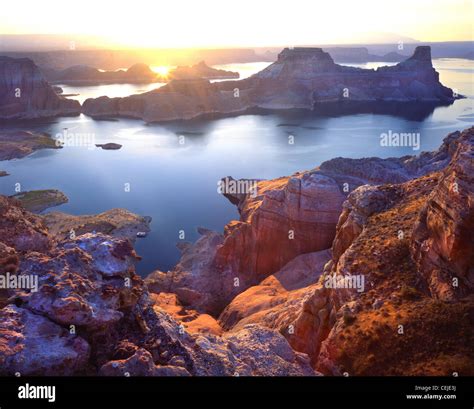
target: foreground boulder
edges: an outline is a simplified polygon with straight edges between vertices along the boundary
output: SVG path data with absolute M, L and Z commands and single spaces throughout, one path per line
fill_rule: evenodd
M 26 309 L 10 305 L 0 310 L 0 374 L 7 375 L 18 374 L 22 376 L 60 376 L 77 374 L 82 372 L 86 366 L 90 351 L 90 346 L 83 338 L 70 334 L 67 330 L 44 317 L 33 313 Z

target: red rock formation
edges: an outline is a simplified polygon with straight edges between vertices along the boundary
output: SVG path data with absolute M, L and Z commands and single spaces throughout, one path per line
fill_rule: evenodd
M 293 347 L 310 355 L 317 369 L 326 374 L 377 375 L 415 374 L 448 375 L 453 372 L 472 374 L 473 358 L 468 346 L 474 341 L 473 324 L 474 300 L 471 274 L 473 266 L 472 229 L 473 161 L 474 127 L 461 133 L 453 133 L 446 138 L 444 147 L 449 147 L 451 162 L 444 170 L 399 185 L 363 186 L 351 193 L 342 213 L 333 245 L 333 260 L 320 280 L 321 289 L 316 289 L 313 296 L 304 303 L 302 312 L 295 325 L 296 339 L 289 339 Z M 324 288 L 331 274 L 364 276 L 366 289 L 362 292 L 349 288 Z M 453 278 L 458 278 L 459 286 L 453 286 Z
M 234 298 L 221 314 L 218 321 L 225 330 L 237 330 L 250 323 L 257 323 L 278 330 L 286 336 L 291 335 L 292 330 L 290 327 L 298 315 L 304 302 L 314 291 L 316 282 L 323 271 L 324 265 L 330 258 L 330 253 L 327 249 L 319 252 L 303 254 L 295 258 L 287 264 L 279 271 L 263 280 L 260 284 L 251 287 Z
M 426 280 L 432 296 L 444 300 L 453 300 L 474 292 L 474 128 L 470 128 L 459 135 L 456 141 L 456 149 L 451 163 L 444 172 L 439 184 L 434 190 L 422 210 L 412 237 L 412 256 L 416 261 L 420 272 Z
M 355 213 L 344 223 L 354 205 L 362 209 L 358 218 L 366 218 L 370 212 L 381 210 L 376 207 L 389 204 L 381 201 L 385 192 L 365 186 L 364 191 L 373 192 L 367 195 L 354 194 L 347 204 L 341 219 L 339 218 L 346 195 L 360 185 L 401 182 L 444 168 L 449 162 L 455 150 L 454 146 L 458 132 L 447 136 L 439 150 L 419 155 L 385 159 L 375 158 L 352 159 L 336 158 L 323 163 L 318 169 L 268 181 L 235 180 L 230 177 L 223 179 L 221 187 L 224 195 L 238 207 L 241 217 L 239 221 L 232 221 L 224 228 L 224 236 L 201 228 L 202 237 L 194 244 L 182 246 L 182 258 L 176 267 L 168 273 L 154 272 L 146 280 L 151 292 L 176 293 L 182 304 L 217 317 L 235 296 L 260 282 L 299 255 L 329 248 L 335 236 L 338 219 L 340 224 L 339 237 L 333 251 L 338 257 L 346 248 L 361 228 L 351 220 Z M 252 191 L 228 190 L 237 185 L 242 182 L 240 186 Z

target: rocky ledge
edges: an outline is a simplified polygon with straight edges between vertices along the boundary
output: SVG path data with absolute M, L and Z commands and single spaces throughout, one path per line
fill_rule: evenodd
M 59 96 L 45 79 L 36 65 L 29 59 L 25 58 L 17 59 L 8 57 L 0 56 L 0 119 L 33 119 L 38 118 L 71 115 L 79 115 L 81 111 L 81 107 L 79 102 Z
M 139 216 L 124 209 L 117 208 L 95 215 L 83 215 L 77 216 L 59 212 L 50 212 L 42 216 L 43 221 L 48 229 L 50 235 L 59 240 L 63 240 L 73 236 L 79 236 L 88 233 L 100 233 L 115 237 L 126 238 L 133 242 L 135 241 L 139 232 L 147 233 L 150 232 L 150 224 L 152 220 L 150 216 Z
M 9 160 L 24 157 L 40 149 L 58 149 L 62 147 L 56 140 L 52 139 L 50 135 L 31 132 L 29 131 L 22 131 L 6 130 L 4 131 L 0 131 L 0 160 Z
M 307 355 L 294 351 L 284 337 L 276 331 L 259 325 L 248 325 L 240 331 L 222 336 L 192 334 L 162 309 L 154 304 L 144 283 L 133 271 L 137 256 L 129 240 L 115 231 L 115 236 L 99 233 L 78 234 L 62 239 L 52 234 L 43 220 L 21 207 L 18 201 L 0 195 L 0 274 L 2 286 L 0 293 L 0 375 L 104 375 L 108 376 L 207 375 L 315 375 Z
M 223 235 L 200 228 L 201 238 L 195 243 L 181 243 L 182 259 L 175 269 L 167 273 L 154 272 L 146 280 L 149 290 L 158 294 L 154 299 L 156 307 L 165 302 L 161 295 L 175 294 L 174 308 L 214 317 L 213 327 L 227 336 L 251 325 L 259 325 L 280 332 L 295 350 L 309 355 L 313 368 L 327 375 L 431 375 L 473 374 L 474 360 L 471 347 L 474 340 L 474 243 L 472 239 L 474 191 L 473 174 L 474 127 L 464 131 L 449 134 L 438 151 L 423 153 L 416 157 L 381 159 L 335 159 L 324 163 L 317 169 L 270 181 L 257 181 L 257 189 L 248 194 L 226 194 L 239 208 L 242 220 L 228 224 Z
M 113 98 L 103 97 L 85 100 L 83 107 L 83 112 L 93 117 L 114 116 L 124 116 L 143 119 L 147 122 L 193 119 L 202 116 L 236 114 L 261 109 L 305 109 L 312 110 L 330 104 L 340 109 L 367 103 L 378 107 L 383 102 L 389 103 L 406 102 L 428 103 L 436 105 L 452 103 L 457 97 L 452 90 L 440 84 L 438 74 L 432 66 L 430 47 L 422 46 L 416 48 L 413 56 L 392 67 L 382 67 L 375 70 L 357 68 L 335 64 L 329 54 L 318 48 L 305 48 L 285 49 L 280 53 L 276 62 L 249 78 L 238 81 L 211 82 L 201 79 L 172 80 L 167 86 L 145 93 L 122 98 Z

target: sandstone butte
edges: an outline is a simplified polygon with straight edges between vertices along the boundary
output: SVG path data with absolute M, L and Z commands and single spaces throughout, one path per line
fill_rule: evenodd
M 394 66 L 382 67 L 375 70 L 357 68 L 335 64 L 329 54 L 318 48 L 306 48 L 284 49 L 273 64 L 247 79 L 212 83 L 204 79 L 175 80 L 160 88 L 146 93 L 120 98 L 110 98 L 105 96 L 86 100 L 83 105 L 83 112 L 93 117 L 123 116 L 142 119 L 147 122 L 155 122 L 173 120 L 187 120 L 203 116 L 218 116 L 264 110 L 304 109 L 311 110 L 330 105 L 337 109 L 359 108 L 364 104 L 371 104 L 372 109 L 379 109 L 381 103 L 413 102 L 440 105 L 452 103 L 458 96 L 439 82 L 439 75 L 432 66 L 430 46 L 418 46 L 411 57 Z

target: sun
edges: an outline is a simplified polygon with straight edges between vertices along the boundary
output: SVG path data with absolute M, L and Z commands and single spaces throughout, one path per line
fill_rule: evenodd
M 170 71 L 170 67 L 166 66 L 154 66 L 150 68 L 156 73 L 163 77 L 167 77 Z

